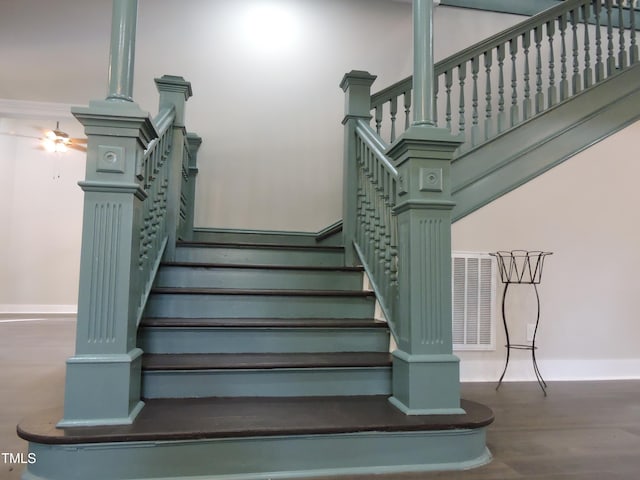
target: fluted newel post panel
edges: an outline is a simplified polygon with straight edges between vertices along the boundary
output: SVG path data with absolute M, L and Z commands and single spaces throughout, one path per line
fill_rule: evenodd
M 186 204 L 187 209 L 186 214 L 184 237 L 185 240 L 191 240 L 193 236 L 195 209 L 196 177 L 198 173 L 197 162 L 197 155 L 202 142 L 202 138 L 194 133 L 187 133 L 187 143 L 189 151 L 188 182 L 187 191 L 185 192 Z
M 365 71 L 352 70 L 343 77 L 340 86 L 345 93 L 345 115 L 343 120 L 344 130 L 344 147 L 343 188 L 343 238 L 345 249 L 345 265 L 352 266 L 359 263 L 353 245 L 355 237 L 357 217 L 357 189 L 358 185 L 356 152 L 355 131 L 357 122 L 362 119 L 369 122 L 372 117 L 370 112 L 371 106 L 371 86 L 377 77 Z
M 451 195 L 451 181 L 450 168 L 453 151 L 462 143 L 445 129 L 411 126 L 386 153 L 393 159 L 398 172 L 398 189 L 394 211 L 398 224 L 398 307 L 395 316 L 397 348 L 393 353 L 393 395 L 390 400 L 397 407 L 407 414 L 439 414 L 460 413 L 459 360 L 452 352 L 451 267 L 451 228 L 453 203 Z
M 155 80 L 160 95 L 159 104 L 159 112 L 168 107 L 175 107 L 175 118 L 173 126 L 172 152 L 169 161 L 169 185 L 167 193 L 167 223 L 168 239 L 164 258 L 170 261 L 175 259 L 175 249 L 180 227 L 182 223 L 181 216 L 184 212 L 182 195 L 183 171 L 185 175 L 188 168 L 185 164 L 186 148 L 186 139 L 185 114 L 186 102 L 192 95 L 191 83 L 178 76 L 165 75 Z

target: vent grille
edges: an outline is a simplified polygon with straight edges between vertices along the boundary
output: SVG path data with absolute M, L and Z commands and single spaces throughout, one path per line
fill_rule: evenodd
M 452 329 L 454 350 L 495 350 L 495 319 L 496 271 L 494 259 L 489 254 L 452 252 L 452 304 L 453 322 Z

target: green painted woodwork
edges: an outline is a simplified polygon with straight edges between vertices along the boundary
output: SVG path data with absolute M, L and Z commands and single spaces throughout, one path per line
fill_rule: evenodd
M 317 232 L 283 231 L 237 229 L 211 228 L 198 227 L 194 228 L 193 237 L 193 241 L 201 242 L 222 243 L 249 243 L 270 244 L 284 246 L 311 246 L 315 245 L 324 246 L 342 246 L 342 220 L 340 220 Z
M 413 124 L 433 126 L 435 122 L 434 113 L 434 63 L 433 30 L 433 0 L 413 0 L 413 109 Z
M 443 413 L 460 412 L 459 376 L 458 359 L 452 355 L 451 320 L 451 212 L 454 206 L 451 196 L 451 159 L 460 142 L 446 130 L 429 127 L 411 126 L 387 152 L 398 172 L 399 183 L 394 213 L 397 217 L 398 243 L 398 289 L 397 310 L 393 312 L 398 348 L 394 353 L 393 370 L 393 403 L 408 414 Z
M 29 451 L 36 454 L 38 461 L 26 467 L 23 480 L 160 480 L 175 480 L 189 478 L 216 480 L 259 480 L 315 477 L 329 475 L 365 475 L 369 477 L 379 474 L 402 472 L 425 472 L 439 470 L 464 470 L 484 465 L 492 459 L 486 447 L 486 427 L 472 430 L 460 429 L 419 432 L 372 432 L 341 434 L 232 438 L 212 440 L 107 443 L 103 444 L 49 445 L 30 443 Z
M 149 116 L 132 103 L 106 101 L 93 103 L 87 108 L 75 108 L 73 113 L 85 127 L 88 138 L 86 180 L 80 184 L 85 193 L 76 347 L 75 355 L 68 360 L 67 367 L 64 417 L 60 425 L 129 423 L 140 409 L 140 352 L 136 344 L 136 321 L 142 288 L 138 265 L 141 249 L 139 232 L 143 214 L 143 204 L 148 195 L 138 178 L 138 159 L 142 157 L 144 150 L 158 134 Z
M 370 121 L 371 117 L 370 112 L 370 103 L 371 87 L 376 77 L 367 72 L 354 70 L 344 75 L 339 87 L 345 92 L 345 114 L 343 120 L 344 130 L 343 201 L 343 238 L 345 250 L 344 264 L 348 266 L 355 265 L 357 261 L 356 254 L 352 246 L 355 239 L 357 210 L 357 200 L 350 192 L 356 192 L 358 184 L 358 174 L 356 160 L 356 145 L 354 139 L 356 127 L 358 120 Z
M 161 267 L 156 278 L 156 286 L 160 287 L 209 288 L 269 289 L 332 290 L 358 290 L 362 288 L 363 280 L 361 271 L 355 270 L 310 269 L 304 267 L 296 268 L 263 268 L 241 267 L 176 265 Z
M 510 28 L 498 33 L 435 64 L 436 124 L 466 138 L 458 153 L 469 151 L 514 126 L 554 106 L 560 102 L 638 62 L 638 47 L 635 33 L 638 23 L 631 10 L 588 0 L 566 0 Z M 409 77 L 372 95 L 370 109 L 374 112 L 376 132 L 392 144 L 395 140 L 397 104 L 403 102 L 406 114 L 417 107 L 411 105 L 413 77 Z M 601 28 L 587 28 L 590 22 Z
M 387 395 L 391 393 L 391 367 L 372 367 L 364 367 L 292 368 L 225 370 L 183 370 L 143 371 L 143 397 L 148 398 L 185 398 L 208 397 L 291 397 L 322 396 Z
M 227 264 L 270 265 L 307 266 L 330 266 L 335 267 L 342 266 L 344 262 L 344 254 L 342 249 L 333 247 L 298 247 L 294 246 L 288 247 L 263 245 L 255 246 L 249 246 L 234 244 L 204 245 L 195 245 L 183 244 L 176 249 L 175 260 L 179 262 L 197 262 Z
M 186 140 L 185 113 L 186 102 L 192 95 L 191 83 L 186 81 L 181 77 L 166 75 L 155 80 L 159 95 L 159 107 L 160 111 L 173 108 L 175 113 L 175 117 L 172 128 L 171 150 L 169 161 L 170 168 L 169 175 L 170 182 L 167 191 L 167 226 L 168 238 L 164 256 L 165 260 L 174 260 L 176 244 L 181 221 L 181 197 L 183 193 L 183 167 L 188 151 L 185 144 Z
M 387 352 L 389 345 L 389 333 L 387 329 L 376 327 L 347 328 L 331 327 L 250 327 L 246 326 L 234 327 L 188 327 L 180 328 L 144 327 L 140 335 L 140 346 L 147 353 L 289 353 L 338 352 Z
M 455 159 L 452 166 L 453 194 L 456 205 L 453 211 L 454 221 L 458 220 L 568 159 L 577 153 L 627 126 L 640 118 L 640 63 L 577 95 L 549 110 L 543 115 L 535 117 L 478 148 Z
M 334 295 L 303 294 L 286 292 L 271 294 L 262 294 L 258 291 L 245 294 L 229 291 L 222 291 L 216 294 L 202 293 L 192 294 L 154 293 L 150 296 L 145 314 L 150 317 L 167 318 L 178 318 L 182 317 L 199 318 L 372 318 L 374 313 L 374 295 L 345 296 L 338 292 Z
M 117 101 L 125 101 L 132 102 L 135 55 L 135 39 L 136 33 L 138 4 L 137 0 L 113 0 L 109 71 L 109 90 L 107 99 Z
M 187 133 L 186 140 L 189 152 L 189 156 L 187 188 L 182 191 L 184 196 L 187 209 L 184 224 L 184 228 L 180 236 L 180 240 L 193 240 L 194 236 L 193 232 L 194 228 L 196 189 L 196 178 L 198 173 L 197 160 L 197 155 L 203 139 L 194 133 Z

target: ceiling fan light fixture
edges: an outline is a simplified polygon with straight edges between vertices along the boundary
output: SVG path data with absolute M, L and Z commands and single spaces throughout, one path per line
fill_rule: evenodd
M 59 130 L 59 123 L 56 127 L 56 130 L 51 131 L 47 131 L 43 140 L 43 146 L 46 151 L 52 153 L 64 153 L 69 150 L 70 140 L 69 136 L 66 133 Z

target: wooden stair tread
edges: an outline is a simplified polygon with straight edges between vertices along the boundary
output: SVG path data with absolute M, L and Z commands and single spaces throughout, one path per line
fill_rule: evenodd
M 142 361 L 143 369 L 150 370 L 178 370 L 255 369 L 300 368 L 333 368 L 366 367 L 386 367 L 391 365 L 391 355 L 387 353 L 371 352 L 340 352 L 338 353 L 282 353 L 196 354 L 144 354 Z
M 219 263 L 197 262 L 162 262 L 161 267 L 182 267 L 205 268 L 232 269 L 277 270 L 306 271 L 339 272 L 363 272 L 364 268 L 360 266 L 351 267 L 339 266 L 309 266 L 287 265 L 255 264 L 233 264 Z
M 494 418 L 491 409 L 483 405 L 462 399 L 461 406 L 467 414 L 447 415 L 405 415 L 390 404 L 387 396 L 352 396 L 348 397 L 223 398 L 145 399 L 145 407 L 131 425 L 63 428 L 54 427 L 62 415 L 62 408 L 52 409 L 23 420 L 18 426 L 18 435 L 25 440 L 46 444 L 79 444 L 83 443 L 188 440 L 220 438 L 328 434 L 365 432 L 422 431 L 480 428 L 490 424 Z
M 337 296 L 338 297 L 375 297 L 375 293 L 371 291 L 349 290 L 314 290 L 302 289 L 298 290 L 284 289 L 231 289 L 209 288 L 173 287 L 156 287 L 151 290 L 151 293 L 160 294 L 206 295 L 240 295 L 263 296 L 302 296 L 325 297 Z
M 371 319 L 333 319 L 311 318 L 306 319 L 294 318 L 229 318 L 225 319 L 211 318 L 144 318 L 140 324 L 144 327 L 234 327 L 242 328 L 247 327 L 270 328 L 388 328 L 387 322 Z
M 262 243 L 244 242 L 214 242 L 192 241 L 177 241 L 177 247 L 192 247 L 215 248 L 245 248 L 264 249 L 287 250 L 309 251 L 312 252 L 316 251 L 335 252 L 339 253 L 344 251 L 344 247 L 340 246 L 301 245 L 289 245 Z

